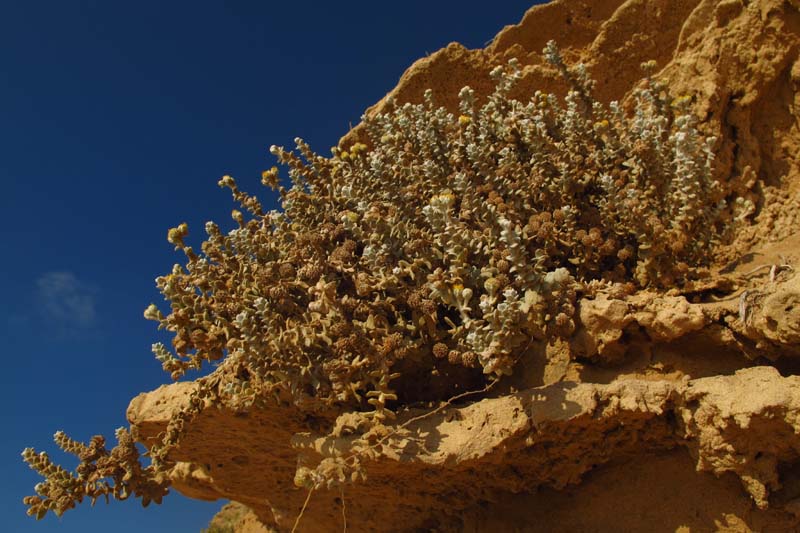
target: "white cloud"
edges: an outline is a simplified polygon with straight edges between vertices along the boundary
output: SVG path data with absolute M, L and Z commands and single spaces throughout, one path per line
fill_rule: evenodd
M 71 272 L 57 272 L 47 272 L 36 280 L 36 296 L 42 315 L 54 327 L 72 329 L 87 329 L 94 325 L 97 317 L 95 305 L 95 291 L 89 286 L 81 281 Z

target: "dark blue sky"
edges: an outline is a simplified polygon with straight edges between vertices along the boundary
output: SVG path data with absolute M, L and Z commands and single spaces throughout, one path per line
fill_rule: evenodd
M 455 40 L 470 48 L 481 47 L 506 24 L 517 23 L 533 1 L 474 2 L 459 0 L 380 2 L 146 1 L 28 1 L 0 3 L 0 333 L 6 370 L 0 376 L 3 438 L 0 442 L 0 523 L 3 531 L 60 532 L 198 532 L 222 504 L 195 502 L 173 493 L 161 505 L 142 510 L 137 500 L 83 507 L 38 523 L 24 515 L 22 499 L 39 479 L 18 456 L 25 446 L 33 446 L 72 466 L 51 441 L 58 428 L 83 441 L 100 432 L 113 440 L 113 429 L 126 424 L 124 412 L 131 397 L 169 381 L 148 349 L 158 337 L 154 323 L 143 320 L 142 311 L 151 301 L 163 305 L 153 278 L 166 273 L 182 259 L 165 240 L 167 228 L 188 221 L 191 243 L 198 245 L 204 222 L 211 219 L 230 229 L 232 201 L 215 183 L 224 174 L 232 174 L 244 189 L 257 193 L 266 202 L 271 198 L 259 184 L 261 171 L 275 163 L 267 148 L 272 144 L 288 145 L 299 135 L 324 155 L 366 108 L 385 95 L 412 61 Z

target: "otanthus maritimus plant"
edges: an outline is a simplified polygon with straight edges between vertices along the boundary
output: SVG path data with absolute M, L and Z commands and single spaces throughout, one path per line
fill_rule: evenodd
M 329 421 L 345 410 L 361 410 L 377 422 L 393 417 L 391 409 L 417 400 L 395 384 L 402 375 L 435 374 L 439 366 L 464 367 L 467 374 L 494 378 L 512 373 L 520 356 L 533 344 L 571 336 L 575 328 L 576 306 L 589 285 L 620 284 L 666 288 L 688 281 L 707 259 L 724 205 L 712 172 L 714 139 L 701 135 L 686 98 L 671 99 L 664 87 L 649 76 L 655 64 L 644 64 L 648 77 L 633 94 L 634 112 L 629 116 L 616 101 L 606 106 L 592 99 L 593 84 L 582 65 L 567 68 L 552 41 L 544 51 L 545 58 L 572 86 L 564 99 L 537 91 L 524 103 L 508 96 L 523 72 L 515 59 L 491 71 L 497 87 L 480 107 L 471 88 L 460 90 L 458 115 L 436 106 L 429 90 L 420 104 L 392 104 L 385 113 L 363 117 L 364 141 L 333 148 L 330 158 L 315 153 L 302 139 L 295 139 L 296 152 L 273 146 L 271 151 L 288 170 L 291 188 L 281 187 L 277 167 L 264 172 L 262 182 L 280 193 L 283 211 L 268 211 L 227 175 L 219 181 L 242 207 L 231 214 L 238 227 L 226 234 L 210 221 L 199 252 L 187 244 L 188 228 L 184 223 L 168 232 L 168 240 L 186 255 L 186 262 L 156 281 L 171 308 L 166 316 L 153 304 L 144 313 L 173 335 L 172 351 L 160 343 L 152 346 L 157 359 L 174 379 L 209 362 L 222 362 L 212 378 L 204 378 L 188 409 L 176 415 L 160 446 L 150 451 L 156 467 L 127 481 L 139 483 L 129 490 L 155 500 L 170 465 L 167 452 L 179 439 L 185 422 L 209 403 L 241 409 L 276 401 L 293 404 L 298 410 Z M 97 485 L 97 475 L 116 476 L 118 472 L 101 469 L 97 457 L 83 454 L 81 466 L 95 477 L 70 477 L 27 450 L 25 459 L 48 479 L 29 503 L 36 516 L 48 509 L 61 513 L 84 495 L 119 494 L 109 485 Z M 331 480 L 312 476 L 315 485 Z

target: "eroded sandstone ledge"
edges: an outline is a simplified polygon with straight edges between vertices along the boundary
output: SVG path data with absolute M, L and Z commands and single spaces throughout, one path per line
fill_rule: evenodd
M 753 527 L 766 523 L 800 524 L 800 481 L 791 467 L 800 454 L 800 376 L 782 377 L 773 367 L 763 366 L 741 370 L 732 375 L 688 380 L 618 379 L 608 385 L 564 382 L 448 408 L 411 424 L 384 442 L 381 452 L 367 464 L 368 481 L 346 485 L 347 521 L 359 530 L 370 531 L 413 529 L 434 522 L 441 528 L 457 530 L 464 527 L 463 512 L 473 510 L 476 502 L 501 502 L 511 494 L 527 493 L 544 488 L 560 489 L 578 483 L 589 470 L 606 463 L 622 464 L 638 456 L 669 457 L 682 464 L 688 460 L 673 450 L 684 449 L 699 472 L 738 477 L 744 489 L 725 512 L 747 509 L 745 490 L 757 506 L 746 514 Z M 358 433 L 333 437 L 298 431 L 302 426 L 289 411 L 277 408 L 240 414 L 209 408 L 192 423 L 175 458 L 182 461 L 173 474 L 174 487 L 188 496 L 203 499 L 229 498 L 248 504 L 264 523 L 290 529 L 307 493 L 291 484 L 298 458 L 314 462 L 336 450 L 344 454 Z M 146 442 L 165 428 L 169 417 L 163 408 L 193 385 L 180 383 L 138 396 L 131 404 L 128 416 Z M 324 531 L 342 518 L 340 490 L 321 490 L 313 495 L 303 519 L 308 530 Z M 675 520 L 688 519 L 675 509 Z M 420 414 L 411 410 L 404 417 Z

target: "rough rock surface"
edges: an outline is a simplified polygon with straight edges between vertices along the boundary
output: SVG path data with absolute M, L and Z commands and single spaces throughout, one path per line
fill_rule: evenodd
M 549 346 L 546 367 L 531 363 L 512 385 L 448 405 L 426 406 L 400 413 L 393 430 L 364 435 L 358 415 L 341 415 L 332 436 L 287 406 L 238 412 L 207 408 L 193 420 L 172 457 L 180 462 L 172 474 L 175 489 L 191 497 L 209 500 L 225 498 L 240 502 L 224 511 L 232 531 L 291 530 L 309 493 L 292 483 L 298 464 L 314 464 L 337 453 L 348 455 L 355 440 L 370 438 L 375 442 L 365 481 L 310 494 L 299 531 L 339 531 L 346 524 L 353 531 L 800 531 L 800 276 L 795 272 L 800 251 L 800 101 L 800 2 L 794 0 L 556 0 L 529 10 L 519 24 L 506 27 L 485 50 L 468 50 L 455 43 L 415 63 L 402 77 L 397 87 L 367 112 L 381 111 L 388 100 L 420 102 L 425 88 L 433 88 L 438 102 L 455 110 L 459 88 L 469 84 L 479 97 L 490 91 L 490 68 L 515 56 L 525 73 L 514 97 L 522 98 L 534 88 L 563 94 L 565 89 L 540 55 L 547 40 L 556 39 L 568 64 L 582 60 L 597 83 L 597 99 L 624 101 L 640 77 L 639 63 L 653 58 L 673 94 L 690 94 L 705 130 L 718 137 L 719 176 L 737 193 L 756 202 L 753 224 L 719 253 L 706 281 L 666 294 L 602 294 L 581 303 L 579 329 L 570 341 Z M 146 445 L 165 429 L 170 414 L 189 399 L 193 383 L 164 386 L 133 399 L 127 415 Z M 342 141 L 346 144 L 362 135 L 358 126 Z

